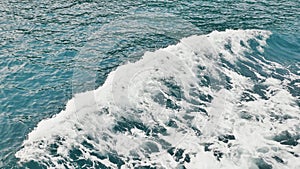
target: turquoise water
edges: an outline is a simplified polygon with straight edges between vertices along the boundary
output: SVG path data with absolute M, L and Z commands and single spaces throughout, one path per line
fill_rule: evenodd
M 206 160 L 207 167 L 223 168 L 244 166 L 256 168 L 299 168 L 299 159 L 300 77 L 300 37 L 299 33 L 300 1 L 264 1 L 260 2 L 244 1 L 188 1 L 154 1 L 101 2 L 93 1 L 63 1 L 57 2 L 45 0 L 43 1 L 1 1 L 0 58 L 0 168 L 110 168 L 140 168 L 144 167 L 183 168 L 192 168 L 203 164 L 187 145 L 193 145 L 205 152 L 198 157 Z M 76 94 L 97 89 L 104 84 L 110 72 L 117 69 L 111 84 L 112 91 L 105 87 L 99 91 L 91 101 L 84 96 L 78 95 L 76 102 L 77 111 L 69 111 L 65 104 Z M 145 52 L 158 50 L 178 43 L 187 45 L 201 61 L 189 61 L 191 53 L 188 49 L 167 49 L 167 54 L 154 53 L 149 59 L 143 57 Z M 255 135 L 244 135 L 237 128 L 243 128 L 245 133 L 249 133 L 246 123 L 250 131 L 258 129 L 249 127 L 254 124 L 264 130 L 256 132 L 263 136 L 257 144 L 244 145 L 244 139 L 254 142 Z M 206 134 L 204 124 L 211 119 L 218 119 L 216 124 L 220 130 Z M 47 123 L 51 128 L 36 127 L 44 119 L 52 119 L 58 123 Z M 136 148 L 127 152 L 121 148 L 127 146 L 115 140 L 121 140 Z M 164 55 L 170 55 L 172 62 L 156 63 L 156 58 L 164 60 Z M 191 76 L 180 75 L 182 67 L 191 68 Z M 213 111 L 219 100 L 225 100 L 225 108 Z M 53 115 L 62 114 L 63 110 L 77 116 L 68 115 L 67 120 Z M 130 86 L 124 95 L 118 87 L 122 84 Z M 97 110 L 83 110 L 87 114 L 80 113 L 85 107 L 99 106 Z M 197 34 L 199 39 L 180 40 Z M 149 74 L 148 69 L 159 70 L 156 75 Z M 219 92 L 225 89 L 223 94 L 227 99 L 220 99 Z M 234 93 L 239 96 L 237 100 L 226 94 Z M 176 142 L 177 136 L 187 139 L 182 142 Z M 106 107 L 110 115 L 106 117 L 102 107 Z M 145 134 L 138 137 L 132 129 Z M 194 115 L 195 111 L 206 116 Z M 191 77 L 197 77 L 196 81 L 190 81 Z M 148 123 L 152 118 L 155 125 Z M 146 62 L 142 67 L 139 62 Z M 245 78 L 252 82 L 244 82 Z M 93 112 L 101 112 L 98 116 Z M 148 118 L 149 113 L 154 117 Z

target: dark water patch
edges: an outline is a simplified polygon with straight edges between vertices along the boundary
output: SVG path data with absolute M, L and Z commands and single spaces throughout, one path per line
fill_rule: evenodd
M 255 84 L 253 88 L 253 92 L 254 92 L 259 95 L 262 99 L 267 100 L 270 98 L 266 96 L 266 94 L 267 86 L 265 85 L 259 84 Z
M 154 143 L 150 142 L 146 142 L 146 144 L 145 142 L 142 148 L 144 151 L 145 152 L 148 154 L 155 153 L 155 152 L 159 152 L 159 150 L 158 146 Z
M 167 151 L 172 157 L 173 155 L 173 159 L 174 158 L 176 162 L 179 162 L 182 158 L 183 160 L 184 150 L 179 148 L 178 149 L 175 147 L 173 147 L 167 150 Z M 188 158 L 187 161 L 189 161 Z M 185 157 L 186 159 L 186 156 Z
M 177 149 L 174 155 L 175 161 L 177 161 L 178 162 L 181 158 L 182 160 L 183 156 L 184 150 L 182 149 Z
M 77 159 L 79 160 L 74 161 L 78 169 L 79 168 L 90 168 L 94 166 L 94 164 L 91 160 L 87 159 Z
M 94 151 L 89 154 L 93 156 L 94 156 L 98 159 L 99 159 L 103 160 L 107 158 L 107 155 L 104 155 L 99 152 L 95 151 Z
M 191 115 L 186 114 L 183 116 L 183 120 L 184 119 L 188 121 L 191 121 L 196 117 Z
M 168 78 L 170 79 L 161 79 L 162 83 L 167 87 L 167 91 L 163 91 L 169 96 L 171 96 L 171 98 L 166 98 L 164 94 L 163 93 L 159 93 L 152 97 L 153 100 L 163 106 L 170 109 L 177 110 L 181 109 L 181 108 L 176 102 L 176 101 L 180 101 L 185 98 L 182 90 L 180 86 L 175 82 L 173 78 Z
M 194 87 L 193 87 L 189 90 L 189 94 L 191 97 L 191 99 L 187 100 L 186 101 L 192 104 L 191 109 L 195 109 L 199 108 L 199 106 L 201 106 L 206 107 L 207 105 L 205 104 L 208 104 L 204 102 L 198 97 L 200 96 L 205 98 L 205 100 L 210 100 L 212 99 L 211 96 L 206 95 L 201 91 L 198 89 Z M 207 111 L 202 111 L 205 112 Z M 192 111 L 194 110 L 190 110 Z
M 85 140 L 82 142 L 82 144 L 83 146 L 91 150 L 95 149 L 94 148 L 94 146 L 90 143 Z
M 223 142 L 226 143 L 227 143 L 231 140 L 235 140 L 235 136 L 234 135 L 226 134 L 228 135 L 224 135 L 218 136 L 218 140 Z
M 61 165 L 62 165 L 66 168 L 68 168 L 66 164 L 66 161 L 65 160 L 61 160 L 61 159 L 56 162 Z
M 155 139 L 155 141 L 159 143 L 161 145 L 162 149 L 166 150 L 170 148 L 170 147 L 173 145 L 163 139 Z
M 170 148 L 166 151 L 172 156 L 173 156 L 175 152 L 176 148 L 174 147 Z
M 248 59 L 247 61 L 240 60 L 239 62 L 241 62 L 244 66 L 248 67 L 249 71 L 257 73 L 264 77 L 266 77 L 269 75 L 263 70 L 263 66 L 260 62 L 266 62 L 262 59 L 262 55 L 260 54 L 256 51 L 252 51 L 250 52 L 244 52 L 244 57 Z M 254 75 L 250 77 L 257 77 L 256 79 L 251 79 L 257 81 L 258 79 L 258 77 L 255 75 Z M 259 60 L 259 62 L 258 61 L 256 60 Z M 268 64 L 267 62 L 266 64 Z
M 134 167 L 134 169 L 156 169 L 158 168 L 153 166 L 147 165 L 146 166 L 142 166 Z
M 180 169 L 186 169 L 186 167 L 182 164 L 180 164 L 175 168 Z
M 147 129 L 146 131 L 146 135 L 149 136 L 157 137 L 159 135 L 157 134 L 161 134 L 165 136 L 168 135 L 167 130 L 167 129 L 162 126 L 158 125 L 156 125 L 152 127 Z
M 143 123 L 128 119 L 124 117 L 121 118 L 121 119 L 117 121 L 115 126 L 113 127 L 113 131 L 118 132 L 126 132 L 126 131 L 130 132 L 131 129 L 136 128 L 145 132 L 146 132 L 148 128 Z
M 277 156 L 273 156 L 272 158 L 274 159 L 279 163 L 284 163 L 284 162 L 281 158 Z
M 170 119 L 167 124 L 167 126 L 174 128 L 178 128 L 178 126 L 175 120 L 171 119 Z
M 69 154 L 71 159 L 75 160 L 80 159 L 80 158 L 83 154 L 80 149 L 74 148 L 71 150 L 70 150 Z
M 192 112 L 198 112 L 207 116 L 208 116 L 208 113 L 205 109 L 198 106 L 190 106 L 190 108 L 186 110 L 187 113 Z
M 166 108 L 169 108 L 175 110 L 179 110 L 182 108 L 173 101 L 171 99 L 167 99 L 166 102 Z
M 297 83 L 300 84 L 300 79 L 297 79 L 292 81 L 288 84 L 287 88 L 288 86 L 289 91 L 292 95 L 294 97 L 300 97 L 300 86 L 297 86 Z
M 25 162 L 23 166 L 24 168 L 35 169 L 47 169 L 48 167 L 42 164 L 40 163 L 42 162 L 37 162 L 32 160 L 26 163 Z
M 248 44 L 250 48 L 252 53 L 254 54 L 258 54 L 261 53 L 257 50 L 260 45 L 258 41 L 254 39 L 250 39 L 247 41 L 247 45 Z M 262 37 L 261 36 L 256 38 L 258 38 L 258 39 L 262 40 Z
M 116 154 L 108 153 L 108 157 L 109 161 L 117 165 L 118 168 L 122 168 L 120 167 L 126 163 L 117 155 L 119 154 Z
M 101 138 L 103 141 L 108 141 L 112 139 L 112 136 L 111 135 L 106 133 L 102 133 Z M 98 140 L 95 138 L 93 139 L 91 140 Z M 92 138 L 91 136 L 90 138 Z
M 163 81 L 165 86 L 168 87 L 168 95 L 169 93 L 171 97 L 172 95 L 175 99 L 176 98 L 177 101 L 181 101 L 182 100 L 184 95 L 183 94 L 182 87 L 176 83 L 177 82 L 173 79 L 164 79 L 164 81 Z
M 246 111 L 241 111 L 239 114 L 241 118 L 247 120 L 251 120 L 253 117 L 254 116 L 250 113 Z
M 157 93 L 157 94 L 152 97 L 152 98 L 155 102 L 160 104 L 161 105 L 165 105 L 166 103 L 166 98 L 163 93 Z
M 254 98 L 256 97 L 252 95 L 251 92 L 247 91 L 244 91 L 241 96 L 240 100 L 243 101 L 249 102 L 250 101 L 254 101 L 258 99 Z
M 198 70 L 202 71 L 206 69 L 206 67 L 201 65 L 197 65 Z M 196 55 L 198 55 L 197 53 Z
M 268 153 L 269 152 L 269 148 L 267 147 L 262 147 L 260 148 L 259 149 L 258 147 L 257 152 L 264 153 Z
M 228 68 L 229 70 L 233 70 L 235 67 L 235 65 L 231 63 L 224 58 L 225 57 L 221 52 L 219 55 L 221 59 L 220 58 L 222 66 Z
M 289 119 L 293 119 L 293 117 L 287 114 L 282 114 L 284 115 L 280 114 L 279 115 L 274 112 L 271 112 L 270 115 L 271 119 L 269 120 L 274 121 L 276 121 L 280 123 L 282 123 Z
M 210 77 L 205 75 L 203 76 L 197 75 L 197 78 L 200 79 L 199 83 L 198 84 L 199 86 L 204 87 L 209 87 L 211 82 Z
M 283 79 L 279 79 L 281 80 L 285 79 L 284 78 L 284 76 L 291 74 L 290 73 L 288 69 L 280 68 L 276 68 L 275 71 L 277 74 L 281 75 L 281 76 Z
M 193 97 L 197 97 L 200 92 L 198 88 L 196 88 L 193 84 L 191 85 L 190 86 L 189 95 Z M 194 104 L 200 103 L 196 100 L 191 100 L 191 102 L 196 103 Z
M 230 39 L 228 39 L 226 44 L 224 45 L 224 49 L 230 52 L 230 54 L 234 55 L 234 52 L 232 50 L 232 44 L 230 43 L 232 43 Z
M 210 102 L 214 99 L 213 98 L 212 96 L 208 94 L 200 93 L 198 97 L 199 97 L 199 99 L 205 102 L 212 103 Z
M 219 54 L 221 58 L 220 61 L 221 59 L 221 63 L 222 67 L 225 67 L 230 70 L 235 70 L 236 68 L 236 66 L 230 63 L 230 62 L 223 58 L 224 57 L 223 54 Z M 220 76 L 224 79 L 221 79 L 226 81 L 221 83 L 225 83 L 222 85 L 225 85 L 225 87 L 228 91 L 229 90 L 233 88 L 232 86 L 233 84 L 230 77 L 223 74 Z
M 129 155 L 130 153 L 130 158 L 133 160 L 138 162 L 142 160 L 141 159 L 138 153 L 134 150 L 130 150 Z M 135 162 L 135 164 L 136 164 L 136 163 Z
M 213 154 L 216 158 L 219 162 L 220 161 L 224 154 L 224 153 L 218 150 L 215 150 L 214 149 Z
M 229 90 L 233 88 L 232 85 L 234 84 L 231 82 L 231 78 L 229 76 L 225 76 L 225 82 L 227 82 L 223 85 L 225 85 L 225 89 Z
M 105 169 L 111 169 L 111 167 L 108 167 L 100 162 L 94 162 L 94 165 L 90 168 L 94 168 Z M 87 166 L 86 165 L 86 167 L 87 167 Z
M 71 158 L 72 162 L 72 166 L 76 167 L 77 168 L 85 168 L 92 167 L 94 166 L 94 162 L 89 159 L 86 159 L 84 158 L 82 150 L 79 149 L 74 147 L 73 149 L 69 151 L 69 157 Z
M 202 134 L 202 132 L 197 128 L 193 126 L 191 128 L 194 132 L 196 136 L 201 136 Z
M 192 160 L 191 159 L 189 155 L 190 154 L 185 154 L 185 156 L 184 161 L 188 163 Z
M 205 143 L 204 146 L 204 150 L 205 152 L 213 150 L 209 147 L 214 144 L 212 143 Z
M 51 143 L 53 144 L 50 144 L 49 148 L 50 154 L 55 156 L 56 154 L 57 156 L 57 150 L 59 146 L 59 145 L 55 143 Z
M 289 154 L 290 152 L 293 156 L 297 157 L 300 157 L 297 153 L 290 151 Z
M 246 77 L 248 77 L 255 81 L 259 80 L 258 79 L 258 78 L 254 72 L 252 72 L 254 71 L 250 69 L 248 65 L 250 64 L 252 64 L 244 61 L 240 61 L 238 62 L 237 63 L 237 71 L 242 75 Z
M 283 81 L 285 79 L 284 75 L 282 75 L 278 73 L 275 71 L 273 72 L 269 75 L 273 78 L 278 79 L 281 81 Z
M 272 165 L 271 165 L 267 163 L 261 158 L 257 159 L 255 159 L 255 163 L 259 169 L 272 169 Z
M 288 131 L 283 131 L 277 135 L 273 137 L 273 140 L 279 142 L 280 144 L 293 146 L 297 146 L 298 144 L 297 140 L 298 141 L 300 139 L 300 135 L 293 135 Z

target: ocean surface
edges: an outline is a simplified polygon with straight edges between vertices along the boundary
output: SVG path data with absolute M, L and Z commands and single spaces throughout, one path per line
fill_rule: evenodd
M 1 0 L 0 7 L 0 169 L 81 168 L 130 168 L 145 169 L 149 168 L 210 169 L 300 169 L 300 0 L 255 1 L 251 0 L 225 1 L 146 1 L 142 0 L 130 1 L 64 0 L 60 1 L 48 0 Z

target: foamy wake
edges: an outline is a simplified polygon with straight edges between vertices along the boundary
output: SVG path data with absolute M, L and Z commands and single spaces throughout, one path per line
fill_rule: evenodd
M 183 39 L 176 45 L 152 52 L 147 52 L 139 61 L 121 66 L 114 71 L 110 73 L 104 85 L 95 90 L 75 95 L 67 104 L 65 110 L 49 119 L 42 120 L 23 143 L 23 148 L 16 153 L 21 165 L 31 162 L 35 162 L 50 168 L 135 168 L 143 167 L 172 168 L 229 168 L 266 168 L 295 169 L 300 167 L 299 155 L 300 151 L 299 143 L 300 133 L 300 112 L 295 97 L 288 90 L 289 84 L 300 76 L 295 75 L 279 64 L 265 59 L 262 54 L 267 39 L 271 33 L 267 31 L 253 30 L 227 30 L 223 32 L 213 32 L 207 35 L 193 36 Z M 275 69 L 283 69 L 289 73 L 276 76 Z

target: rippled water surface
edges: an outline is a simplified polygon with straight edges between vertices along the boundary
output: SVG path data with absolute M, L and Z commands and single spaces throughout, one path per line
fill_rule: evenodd
M 100 1 L 89 0 L 57 1 L 50 0 L 34 1 L 14 1 L 2 0 L 0 6 L 0 168 L 121 168 L 157 167 L 168 168 L 191 168 L 201 165 L 194 161 L 199 161 L 203 167 L 234 168 L 244 167 L 263 168 L 299 168 L 300 121 L 300 37 L 299 33 L 300 13 L 300 2 L 296 0 L 292 1 L 199 1 Z M 220 130 L 207 134 L 204 125 L 217 117 Z M 74 99 L 74 94 L 94 90 L 96 94 L 90 102 L 88 97 L 78 95 L 78 100 Z M 189 144 L 200 148 L 204 153 L 198 155 L 189 148 Z M 259 130 L 250 126 L 260 126 L 259 136 L 243 134 Z M 75 108 L 66 107 L 67 102 L 73 98 Z M 109 73 L 115 70 L 112 82 L 106 80 Z M 221 108 L 217 106 L 220 100 L 224 100 L 225 107 Z M 176 142 L 181 136 L 187 139 L 180 144 Z M 251 138 L 261 137 L 256 145 Z M 122 89 L 123 84 L 129 86 L 125 93 Z M 148 55 L 143 55 L 147 51 L 159 51 Z M 136 148 L 127 147 L 120 139 Z M 216 165 L 202 165 L 205 161 Z M 52 119 L 52 122 L 44 121 L 38 125 L 44 119 Z M 99 89 L 104 83 L 108 85 Z M 169 54 L 172 59 L 167 61 Z M 248 136 L 250 141 L 246 146 Z

